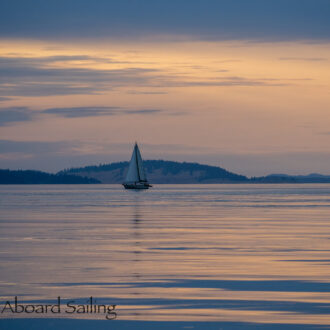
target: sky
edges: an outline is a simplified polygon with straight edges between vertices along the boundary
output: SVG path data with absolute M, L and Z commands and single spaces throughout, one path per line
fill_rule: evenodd
M 0 168 L 21 169 L 37 169 L 54 172 L 65 168 L 129 160 L 134 142 L 138 141 L 144 159 L 159 159 L 196 162 L 224 167 L 228 170 L 250 176 L 256 176 L 274 173 L 302 174 L 315 173 L 330 174 L 330 0 L 178 0 L 174 1 L 142 0 L 55 0 L 44 1 L 0 0 Z

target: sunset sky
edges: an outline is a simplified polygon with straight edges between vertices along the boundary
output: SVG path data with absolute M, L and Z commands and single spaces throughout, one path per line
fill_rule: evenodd
M 192 0 L 186 1 L 130 0 L 52 0 L 48 1 L 0 0 L 0 168 L 58 171 L 64 168 L 128 160 L 135 140 L 139 143 L 144 159 L 159 159 L 196 162 L 220 166 L 234 172 L 250 176 L 274 173 L 305 174 L 316 172 L 330 175 L 330 0 Z

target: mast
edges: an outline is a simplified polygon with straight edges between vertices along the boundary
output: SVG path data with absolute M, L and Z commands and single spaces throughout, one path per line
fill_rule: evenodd
M 136 142 L 135 144 L 135 148 L 134 146 L 135 152 L 135 159 L 137 171 L 138 177 L 138 181 L 141 181 L 141 178 L 139 169 L 138 158 L 137 154 L 138 152 L 138 147 Z

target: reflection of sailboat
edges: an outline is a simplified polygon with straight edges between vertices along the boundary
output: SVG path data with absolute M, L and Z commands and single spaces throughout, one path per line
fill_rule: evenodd
M 137 144 L 136 142 L 134 148 L 130 162 L 129 167 L 125 181 L 122 185 L 127 189 L 147 189 L 152 186 L 148 183 L 143 165 L 143 163 L 142 158 Z
M 132 295 L 133 299 L 140 300 L 144 289 L 139 288 L 139 283 L 144 281 L 143 272 L 144 274 L 144 267 L 145 263 L 143 251 L 144 251 L 143 244 L 144 238 L 143 231 L 141 227 L 143 219 L 143 208 L 141 209 L 142 204 L 140 202 L 140 194 L 135 194 L 134 202 L 132 205 L 132 222 L 133 226 L 131 231 L 132 235 L 131 244 L 133 245 L 129 248 L 132 253 L 132 257 L 130 267 L 130 273 L 126 275 L 131 276 L 131 280 L 132 285 L 129 293 Z M 133 318 L 140 319 L 143 314 L 138 308 L 136 311 L 132 311 Z

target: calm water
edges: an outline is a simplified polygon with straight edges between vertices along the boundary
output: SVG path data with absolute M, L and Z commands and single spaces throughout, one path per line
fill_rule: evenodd
M 125 191 L 119 185 L 31 186 L 0 186 L 0 287 L 1 303 L 16 296 L 24 302 L 54 302 L 58 295 L 65 301 L 72 300 L 83 303 L 92 295 L 100 303 L 117 305 L 118 320 L 189 321 L 247 322 L 320 325 L 330 325 L 330 185 L 159 185 L 147 191 Z M 104 319 L 104 315 L 73 315 L 78 318 Z

